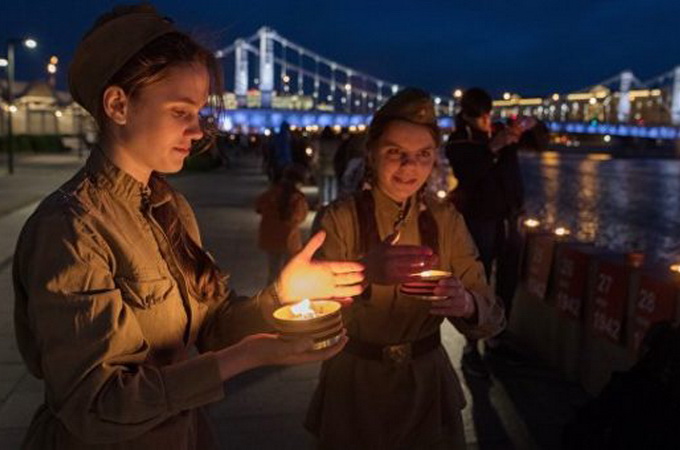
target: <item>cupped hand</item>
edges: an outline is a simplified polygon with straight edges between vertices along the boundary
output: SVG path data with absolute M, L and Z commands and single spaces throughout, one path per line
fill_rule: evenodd
M 452 277 L 440 280 L 434 290 L 434 296 L 441 296 L 447 298 L 431 302 L 430 314 L 452 317 L 470 318 L 476 313 L 476 308 L 474 300 L 471 293 L 467 291 L 459 279 L 455 277 Z
M 281 301 L 285 303 L 297 302 L 303 299 L 336 299 L 346 302 L 353 297 L 359 295 L 364 289 L 364 266 L 358 262 L 319 261 L 311 260 L 314 254 L 324 242 L 326 234 L 323 230 L 314 235 L 301 251 L 291 259 L 283 269 L 277 282 L 277 290 Z
M 239 343 L 255 361 L 255 366 L 274 365 L 294 365 L 326 360 L 334 356 L 342 350 L 348 340 L 345 329 L 343 330 L 340 341 L 330 347 L 318 350 L 312 350 L 313 340 L 310 338 L 304 338 L 290 339 L 274 334 L 259 334 L 251 335 L 245 338 Z
M 414 274 L 437 267 L 438 257 L 429 247 L 410 245 L 393 245 L 383 242 L 369 251 L 362 261 L 366 267 L 366 278 L 369 283 L 388 285 L 408 282 L 417 280 Z

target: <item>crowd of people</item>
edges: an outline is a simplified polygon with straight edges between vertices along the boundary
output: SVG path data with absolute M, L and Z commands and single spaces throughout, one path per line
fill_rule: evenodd
M 283 123 L 273 136 L 217 145 L 259 147 L 271 185 L 258 199 L 254 209 L 261 215 L 258 244 L 269 258 L 268 285 L 251 298 L 239 297 L 229 286 L 226 275 L 203 247 L 192 207 L 161 175 L 179 171 L 189 153 L 207 145 L 215 131 L 199 112 L 221 92 L 221 72 L 213 55 L 148 5 L 118 7 L 98 19 L 77 48 L 68 78 L 72 97 L 96 118 L 101 136 L 82 170 L 39 205 L 22 230 L 14 258 L 15 324 L 18 345 L 29 371 L 45 383 L 45 402 L 35 414 L 22 447 L 28 449 L 209 449 L 218 447 L 203 408 L 224 398 L 223 381 L 254 367 L 324 361 L 305 424 L 321 449 L 464 449 L 466 444 L 461 414 L 465 402 L 461 384 L 441 343 L 440 326 L 447 320 L 467 338 L 462 367 L 473 376 L 488 377 L 479 341 L 491 355 L 522 363 L 504 333 L 518 279 L 521 238 L 517 224 L 523 212 L 523 187 L 517 153 L 537 124 L 528 118 L 493 125 L 491 97 L 477 87 L 464 92 L 454 132 L 444 142 L 430 94 L 411 87 L 394 94 L 375 114 L 367 130 L 353 134 L 326 128 L 316 135 L 306 135 Z M 343 304 L 344 334 L 333 346 L 316 351 L 310 338 L 288 339 L 272 332 L 271 316 L 275 308 L 305 299 L 335 299 Z M 655 393 L 670 392 L 677 399 L 677 330 L 665 334 L 674 346 L 658 344 L 636 374 L 653 377 Z M 413 301 L 397 287 L 420 281 L 418 274 L 432 268 L 451 273 L 433 286 L 431 302 Z M 320 190 L 312 237 L 305 245 L 299 228 L 311 209 L 300 187 L 313 177 Z M 447 162 L 459 184 L 446 200 L 432 196 L 427 184 Z M 582 416 L 596 418 L 601 427 L 612 426 L 608 412 L 618 404 L 605 397 Z M 573 423 L 576 431 L 596 423 L 588 419 Z

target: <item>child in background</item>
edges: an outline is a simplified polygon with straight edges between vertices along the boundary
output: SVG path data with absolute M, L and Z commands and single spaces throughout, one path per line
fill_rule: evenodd
M 304 167 L 295 164 L 285 167 L 281 179 L 258 197 L 256 204 L 256 212 L 262 216 L 259 229 L 258 246 L 268 254 L 268 280 L 273 281 L 290 257 L 299 251 L 302 247 L 300 226 L 307 216 L 308 210 L 307 200 L 300 189 L 306 175 Z

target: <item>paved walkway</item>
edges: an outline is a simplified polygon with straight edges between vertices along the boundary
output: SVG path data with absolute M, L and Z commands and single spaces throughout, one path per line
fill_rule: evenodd
M 585 400 L 582 389 L 563 381 L 551 370 L 536 362 L 518 368 L 493 363 L 494 375 L 489 381 L 466 380 L 464 388 L 469 401 L 464 413 L 467 440 L 471 449 L 497 450 L 516 449 L 558 449 L 561 428 L 576 406 Z M 23 223 L 42 197 L 68 178 L 82 162 L 69 155 L 19 157 L 15 175 L 0 175 L 0 292 L 6 293 L 0 300 L 0 450 L 17 448 L 35 409 L 42 401 L 42 385 L 26 372 L 16 348 L 12 323 L 13 296 L 11 284 L 11 258 L 17 235 Z M 264 255 L 256 250 L 257 217 L 252 208 L 255 198 L 266 186 L 266 179 L 258 172 L 256 160 L 237 161 L 234 168 L 206 173 L 191 173 L 172 177 L 172 183 L 189 198 L 197 214 L 206 246 L 225 269 L 231 273 L 232 285 L 239 293 L 250 294 L 265 285 L 266 261 Z M 225 448 L 230 450 L 251 449 L 294 449 L 313 448 L 313 442 L 301 426 L 307 404 L 316 382 L 318 364 L 288 368 L 267 368 L 244 374 L 228 382 L 226 400 L 210 408 Z M 463 338 L 449 325 L 443 327 L 444 343 L 458 371 Z M 314 189 L 308 189 L 308 195 L 315 196 Z M 311 214 L 305 226 L 311 224 Z

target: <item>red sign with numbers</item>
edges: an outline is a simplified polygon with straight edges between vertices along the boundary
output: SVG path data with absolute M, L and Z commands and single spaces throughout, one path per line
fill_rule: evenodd
M 598 264 L 595 283 L 594 307 L 591 324 L 594 334 L 608 339 L 617 343 L 621 343 L 623 321 L 625 316 L 629 285 L 629 270 L 621 263 L 604 260 Z
M 568 246 L 563 249 L 557 261 L 556 268 L 555 292 L 556 294 L 556 307 L 561 314 L 567 317 L 577 320 L 581 317 L 582 311 L 583 300 L 586 294 L 586 287 L 588 275 L 588 267 L 591 256 L 587 253 L 575 247 Z
M 551 235 L 534 235 L 529 238 L 527 253 L 527 289 L 528 293 L 541 299 L 545 298 L 547 291 L 547 286 L 549 281 L 555 244 L 555 238 Z
M 647 274 L 643 274 L 638 291 L 636 296 L 633 322 L 634 332 L 633 330 L 632 350 L 637 352 L 642 341 L 649 328 L 656 323 L 664 321 L 671 321 L 675 319 L 678 296 L 678 286 L 672 281 L 655 278 Z

